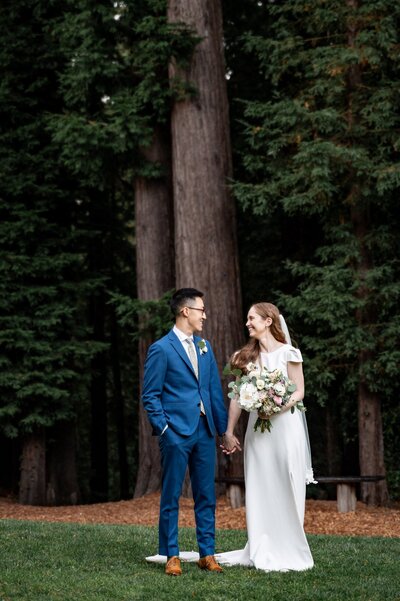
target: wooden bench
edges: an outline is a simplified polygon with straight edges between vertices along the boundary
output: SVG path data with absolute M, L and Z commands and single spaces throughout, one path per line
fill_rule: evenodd
M 342 476 L 338 477 L 328 476 L 315 477 L 318 483 L 327 484 L 332 484 L 336 485 L 338 512 L 350 512 L 355 511 L 357 499 L 356 494 L 356 485 L 365 482 L 373 483 L 384 479 L 386 476 L 378 475 L 373 475 L 369 476 Z
M 355 511 L 357 499 L 356 494 L 356 485 L 365 482 L 375 483 L 386 478 L 382 475 L 371 475 L 369 476 L 339 476 L 341 477 L 327 476 L 315 477 L 318 483 L 325 484 L 331 484 L 336 485 L 337 507 L 339 513 Z M 216 477 L 215 480 L 218 483 L 224 483 L 226 484 L 244 486 L 244 477 Z

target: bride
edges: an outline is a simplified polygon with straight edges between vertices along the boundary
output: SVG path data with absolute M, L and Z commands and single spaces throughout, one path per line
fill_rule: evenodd
M 222 553 L 216 556 L 217 561 L 226 565 L 245 565 L 268 571 L 306 570 L 313 566 L 313 560 L 303 528 L 305 505 L 305 483 L 314 482 L 312 473 L 307 430 L 304 413 L 290 410 L 304 397 L 304 383 L 301 352 L 292 346 L 284 319 L 273 304 L 262 302 L 253 305 L 249 310 L 246 323 L 250 339 L 247 344 L 232 356 L 231 366 L 245 371 L 249 362 L 257 363 L 271 371 L 279 368 L 297 387 L 280 413 L 268 416 L 272 425 L 270 431 L 254 431 L 254 424 L 259 416 L 255 410 L 250 413 L 244 447 L 246 498 L 246 513 L 248 541 L 244 549 Z M 240 449 L 240 444 L 233 432 L 242 410 L 234 397 L 230 402 L 228 426 L 223 441 L 223 449 L 228 455 Z

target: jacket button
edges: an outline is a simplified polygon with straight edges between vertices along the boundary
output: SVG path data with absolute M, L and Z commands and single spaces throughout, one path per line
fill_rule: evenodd
M 200 403 L 198 403 L 197 406 L 200 407 Z

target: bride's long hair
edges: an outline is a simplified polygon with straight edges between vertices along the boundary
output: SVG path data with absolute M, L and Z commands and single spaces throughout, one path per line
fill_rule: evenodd
M 256 303 L 251 306 L 256 312 L 260 316 L 264 319 L 271 318 L 272 322 L 270 328 L 271 333 L 276 340 L 285 344 L 286 340 L 281 325 L 278 308 L 273 304 L 266 302 L 259 302 L 261 303 Z M 260 352 L 260 345 L 257 339 L 250 338 L 246 345 L 232 355 L 230 362 L 232 368 L 238 368 L 245 372 L 246 365 L 250 362 L 256 362 Z

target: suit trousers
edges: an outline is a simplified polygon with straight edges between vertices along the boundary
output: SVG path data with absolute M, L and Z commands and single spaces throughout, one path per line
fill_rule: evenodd
M 159 554 L 168 556 L 179 555 L 178 534 L 178 523 L 179 501 L 187 467 L 189 471 L 193 494 L 196 525 L 196 533 L 200 557 L 214 554 L 215 546 L 215 513 L 216 503 L 214 479 L 215 475 L 215 438 L 210 434 L 205 417 L 199 417 L 198 427 L 190 437 L 182 437 L 176 433 L 169 427 L 159 439 L 162 470 L 162 489 L 160 503 L 159 530 Z

